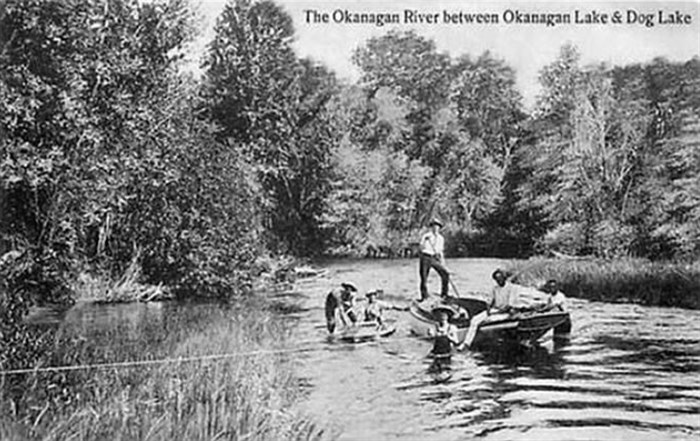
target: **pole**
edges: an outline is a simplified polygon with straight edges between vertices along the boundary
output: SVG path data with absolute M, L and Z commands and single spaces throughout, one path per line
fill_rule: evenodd
M 452 287 L 455 292 L 457 298 L 461 297 L 458 290 L 457 290 L 456 286 L 453 281 L 450 273 L 449 281 Z

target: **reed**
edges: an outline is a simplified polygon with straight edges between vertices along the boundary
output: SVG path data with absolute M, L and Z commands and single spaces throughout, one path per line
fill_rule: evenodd
M 259 307 L 241 307 L 232 309 L 203 312 L 200 317 L 189 317 L 164 324 L 146 325 L 136 333 L 142 337 L 140 341 L 129 341 L 126 330 L 111 330 L 88 342 L 67 337 L 57 344 L 56 355 L 45 360 L 47 364 L 81 364 L 168 357 L 174 358 L 242 352 L 253 354 L 214 361 L 184 362 L 155 366 L 26 375 L 5 386 L 3 413 L 0 417 L 0 439 L 85 440 L 253 440 L 319 440 L 333 438 L 334 434 L 291 410 L 290 406 L 300 397 L 301 391 L 287 355 L 268 351 L 287 347 L 285 325 Z
M 549 279 L 557 279 L 563 291 L 569 296 L 599 301 L 640 303 L 646 305 L 700 309 L 700 261 L 693 264 L 657 262 L 640 259 L 604 260 L 600 259 L 553 259 L 535 258 L 527 261 L 513 262 L 508 270 L 515 275 L 515 281 L 523 284 L 538 285 Z
M 94 273 L 86 272 L 81 273 L 72 283 L 71 289 L 79 300 L 103 303 L 119 303 L 139 301 L 158 301 L 172 299 L 173 295 L 167 287 L 161 284 L 155 285 L 146 284 L 141 282 L 141 266 L 139 262 L 140 253 L 136 253 L 130 263 L 121 276 L 114 280 L 108 275 L 98 271 Z

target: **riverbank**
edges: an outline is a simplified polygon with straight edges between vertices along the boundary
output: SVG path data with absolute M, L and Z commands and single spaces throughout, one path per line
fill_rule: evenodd
M 595 259 L 556 259 L 535 258 L 525 261 L 513 262 L 507 270 L 515 276 L 513 281 L 528 285 L 538 285 L 549 279 L 555 279 L 559 281 L 562 290 L 567 296 L 599 301 L 637 303 L 652 306 L 678 307 L 693 309 L 700 309 L 700 261 L 693 264 L 650 262 L 642 259 L 609 260 Z
M 226 307 L 211 305 L 194 305 L 180 314 L 166 315 L 159 321 L 146 321 L 135 327 L 129 326 L 101 330 L 86 337 L 65 329 L 43 342 L 46 352 L 33 366 L 83 366 L 108 363 L 163 360 L 168 362 L 112 368 L 94 368 L 4 376 L 2 380 L 1 439 L 84 440 L 119 439 L 164 440 L 243 439 L 324 439 L 328 434 L 313 421 L 289 410 L 291 403 L 300 398 L 299 381 L 285 353 L 290 347 L 287 340 L 288 331 L 283 320 L 267 309 L 262 301 L 257 300 Z

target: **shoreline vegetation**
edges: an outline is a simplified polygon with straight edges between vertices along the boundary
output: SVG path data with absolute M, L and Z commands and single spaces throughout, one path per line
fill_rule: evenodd
M 282 257 L 307 258 L 333 253 L 395 257 L 415 252 L 415 237 L 434 216 L 442 219 L 451 255 L 475 254 L 516 259 L 550 250 L 624 260 L 610 264 L 560 263 L 530 267 L 528 275 L 561 279 L 567 294 L 697 308 L 697 265 L 635 263 L 624 256 L 682 261 L 700 258 L 700 80 L 700 57 L 676 62 L 661 58 L 614 67 L 602 62 L 585 66 L 578 48 L 567 43 L 540 72 L 541 90 L 532 113 L 524 108 L 515 69 L 493 52 L 452 54 L 441 52 L 433 40 L 412 30 L 393 29 L 359 43 L 351 58 L 361 75 L 353 85 L 340 80 L 326 64 L 298 55 L 293 18 L 275 1 L 230 0 L 223 8 L 202 59 L 201 77 L 186 69 L 186 55 L 202 25 L 190 0 L 125 1 L 10 1 L 1 13 L 0 97 L 0 370 L 104 362 L 231 350 L 279 348 L 285 342 L 260 287 L 315 272 L 296 268 Z M 328 432 L 283 410 L 294 398 L 291 366 L 274 355 L 231 360 L 200 369 L 193 365 L 0 377 L 0 438 L 33 439 L 164 439 L 323 438 Z M 186 320 L 167 330 L 144 329 L 154 341 L 127 342 L 117 330 L 89 341 L 67 341 L 61 333 L 30 328 L 23 322 L 32 306 L 73 303 L 80 299 L 102 302 L 146 301 L 164 298 L 219 302 L 227 308 L 252 304 L 249 316 L 221 317 L 214 322 Z M 101 347 L 99 338 L 114 340 L 113 353 Z
M 561 290 L 569 297 L 573 297 L 596 301 L 636 303 L 649 306 L 675 307 L 693 309 L 700 309 L 700 262 L 690 263 L 655 262 L 644 259 L 602 259 L 590 258 L 556 259 L 538 257 L 510 264 L 507 268 L 516 283 L 535 286 L 540 285 L 549 279 L 555 279 L 559 282 Z
M 32 366 L 74 366 L 142 360 L 171 359 L 171 363 L 117 368 L 19 374 L 2 377 L 2 407 L 0 411 L 0 438 L 4 440 L 64 440 L 138 439 L 146 440 L 262 439 L 319 440 L 332 438 L 332 434 L 321 425 L 289 410 L 291 406 L 303 393 L 291 362 L 284 353 L 294 349 L 288 340 L 284 320 L 267 308 L 263 300 L 252 299 L 232 305 L 201 305 L 178 317 L 166 317 L 162 323 L 139 323 L 139 329 L 110 329 L 94 333 L 88 339 L 66 332 L 57 337 L 44 334 L 36 340 L 39 352 Z M 229 358 L 206 360 L 220 354 L 241 354 Z M 177 359 L 202 356 L 205 360 L 184 362 Z

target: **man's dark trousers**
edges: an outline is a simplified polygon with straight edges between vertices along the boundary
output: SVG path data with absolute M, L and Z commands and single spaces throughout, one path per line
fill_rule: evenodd
M 436 256 L 424 253 L 421 253 L 419 260 L 419 268 L 420 284 L 421 300 L 425 300 L 428 296 L 427 281 L 430 269 L 433 268 L 437 271 L 441 278 L 442 283 L 441 290 L 441 295 L 444 297 L 448 295 L 449 287 L 449 274 L 447 270 Z

